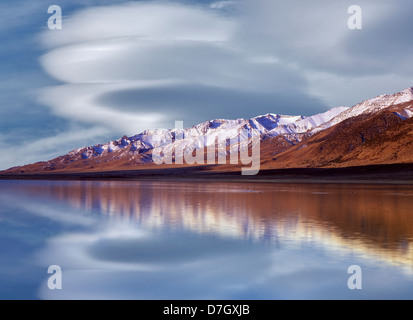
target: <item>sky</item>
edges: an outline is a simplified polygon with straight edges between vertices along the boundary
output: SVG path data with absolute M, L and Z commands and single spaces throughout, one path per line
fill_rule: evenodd
M 270 113 L 309 116 L 339 106 L 352 106 L 364 100 L 381 94 L 398 92 L 413 85 L 413 22 L 411 15 L 413 4 L 412 0 L 311 0 L 242 0 L 224 1 L 168 0 L 161 1 L 81 0 L 9 0 L 0 2 L 0 169 L 51 159 L 79 147 L 107 142 L 125 135 L 131 136 L 151 128 L 173 128 L 175 121 L 183 121 L 186 127 L 217 118 L 239 119 Z M 63 14 L 62 29 L 48 29 L 48 8 L 52 5 L 60 6 Z M 352 15 L 347 9 L 352 5 L 359 5 L 362 11 L 362 29 L 350 29 L 347 22 Z

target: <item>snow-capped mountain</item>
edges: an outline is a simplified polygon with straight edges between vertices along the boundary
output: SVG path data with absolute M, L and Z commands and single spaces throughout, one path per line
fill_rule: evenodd
M 312 116 L 308 117 L 301 117 L 295 121 L 287 124 L 283 124 L 276 127 L 269 132 L 272 135 L 278 135 L 282 134 L 297 135 L 297 138 L 299 138 L 301 134 L 310 133 L 314 129 L 328 122 L 340 114 L 349 109 L 350 108 L 342 106 L 331 109 L 326 112 Z
M 248 142 L 249 133 L 253 132 L 257 135 L 264 136 L 266 135 L 273 136 L 283 135 L 288 136 L 288 140 L 300 142 L 304 134 L 311 134 L 311 130 L 328 121 L 342 112 L 348 109 L 347 107 L 338 107 L 321 114 L 316 115 L 309 117 L 272 114 L 261 115 L 250 119 L 241 119 L 233 120 L 217 119 L 205 122 L 186 129 L 174 129 L 170 130 L 164 129 L 150 130 L 146 130 L 139 134 L 131 137 L 123 137 L 117 140 L 106 143 L 74 150 L 67 154 L 74 160 L 97 158 L 111 154 L 117 157 L 139 154 L 143 154 L 156 148 L 162 153 L 166 153 L 172 149 L 177 147 L 192 151 L 196 149 L 207 147 L 220 139 L 240 139 L 240 145 L 242 146 Z M 151 161 L 147 158 L 144 162 Z
M 322 124 L 314 130 L 314 133 L 321 131 L 325 129 L 333 126 L 347 119 L 363 114 L 367 114 L 377 112 L 391 106 L 399 105 L 408 102 L 413 101 L 413 87 L 409 87 L 401 92 L 389 95 L 385 94 L 371 99 L 366 100 L 344 111 L 330 120 Z M 409 108 L 399 111 L 405 114 L 405 118 L 412 116 L 412 110 Z
M 270 138 L 271 141 L 285 142 L 290 148 L 298 144 L 303 140 L 337 125 L 347 120 L 363 115 L 377 114 L 384 110 L 390 110 L 403 120 L 413 117 L 413 86 L 398 93 L 387 95 L 381 95 L 375 98 L 366 100 L 350 108 L 345 106 L 333 108 L 323 113 L 307 117 L 283 115 L 270 113 L 249 119 L 239 119 L 235 120 L 217 119 L 205 122 L 186 129 L 166 129 L 148 130 L 131 137 L 123 137 L 117 140 L 102 144 L 76 149 L 61 157 L 45 162 L 37 163 L 34 167 L 30 165 L 23 167 L 8 169 L 12 171 L 27 171 L 76 170 L 84 168 L 90 168 L 97 169 L 105 167 L 127 167 L 132 165 L 153 163 L 153 151 L 157 150 L 159 154 L 167 153 L 176 148 L 189 152 L 215 144 L 216 140 L 238 139 L 240 148 L 247 148 L 250 135 L 259 135 L 262 141 Z

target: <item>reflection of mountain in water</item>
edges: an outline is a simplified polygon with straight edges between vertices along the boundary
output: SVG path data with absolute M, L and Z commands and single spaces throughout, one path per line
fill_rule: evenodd
M 195 182 L 140 182 L 60 182 L 13 185 L 20 192 L 29 193 L 64 201 L 79 209 L 97 211 L 110 217 L 134 220 L 146 227 L 191 230 L 198 233 L 209 233 L 267 242 L 279 246 L 299 245 L 304 242 L 312 242 L 330 249 L 347 250 L 377 258 L 393 264 L 401 264 L 411 271 L 413 267 L 413 216 L 410 211 L 413 206 L 413 191 L 405 186 L 308 185 L 249 183 Z

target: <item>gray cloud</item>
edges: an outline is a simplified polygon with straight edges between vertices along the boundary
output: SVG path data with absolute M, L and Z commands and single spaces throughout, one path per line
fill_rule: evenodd
M 386 47 L 386 32 L 383 32 L 391 19 L 397 25 L 396 29 L 404 28 L 406 25 L 403 21 L 399 21 L 401 11 L 394 9 L 395 4 L 384 0 L 372 1 L 360 3 L 363 14 L 363 30 L 350 30 L 347 26 L 347 21 L 350 16 L 347 11 L 348 7 L 354 3 L 350 1 L 333 2 L 324 0 L 308 1 L 303 0 L 279 1 L 259 0 L 255 1 L 244 1 L 245 9 L 243 17 L 242 32 L 239 36 L 239 42 L 249 46 L 253 45 L 255 50 L 265 51 L 276 55 L 287 62 L 291 62 L 304 68 L 356 76 L 362 74 L 383 72 L 383 66 L 378 70 L 377 66 L 367 62 L 361 54 L 367 46 L 364 41 L 369 38 L 371 43 L 381 42 L 382 47 Z M 408 0 L 397 0 L 401 8 L 412 7 Z M 400 45 L 400 39 L 394 34 L 393 38 Z M 372 54 L 374 60 L 377 54 Z
M 26 136 L 22 138 L 23 141 L 16 142 L 15 134 L 0 135 L 0 147 L 1 153 L 0 166 L 5 169 L 18 165 L 23 165 L 33 163 L 39 161 L 47 161 L 60 155 L 64 152 L 68 152 L 78 147 L 82 144 L 92 144 L 99 139 L 105 139 L 111 135 L 110 131 L 104 129 L 96 126 L 87 128 L 77 125 L 72 124 L 69 128 L 55 133 L 55 135 L 41 138 Z
M 202 6 L 163 2 L 146 2 L 107 7 L 90 8 L 77 13 L 67 19 L 62 33 L 44 32 L 41 36 L 43 43 L 51 50 L 40 59 L 45 71 L 66 85 L 47 89 L 40 100 L 52 109 L 55 114 L 78 121 L 108 127 L 120 133 L 133 134 L 140 130 L 158 127 L 171 127 L 175 120 L 184 120 L 187 126 L 214 118 L 230 118 L 251 117 L 264 113 L 293 113 L 310 115 L 314 111 L 319 112 L 326 108 L 322 100 L 308 94 L 308 82 L 299 70 L 281 61 L 277 57 L 247 46 L 236 38 L 242 28 L 244 16 L 221 14 L 219 8 L 233 7 L 236 3 L 218 3 L 209 8 Z
M 353 105 L 364 99 L 384 93 L 393 93 L 413 84 L 411 65 L 413 51 L 411 49 L 412 42 L 409 34 L 412 24 L 409 14 L 413 8 L 413 3 L 408 0 L 398 0 L 390 2 L 385 0 L 355 2 L 351 1 L 328 1 L 324 0 L 308 1 L 303 0 L 279 1 L 258 0 L 254 1 L 244 0 L 243 5 L 242 26 L 237 42 L 253 47 L 255 51 L 264 54 L 273 54 L 286 64 L 292 65 L 305 74 L 311 88 L 310 93 L 322 97 L 330 106 L 343 105 Z M 363 15 L 363 30 L 349 30 L 346 22 L 350 16 L 347 12 L 348 7 L 354 4 L 360 5 Z
M 347 26 L 349 2 L 340 3 L 323 0 L 312 1 L 296 0 L 292 1 L 246 0 L 236 2 L 216 2 L 209 8 L 197 5 L 166 2 L 133 3 L 108 7 L 92 7 L 78 12 L 67 18 L 62 33 L 44 32 L 41 36 L 43 42 L 50 50 L 41 60 L 46 72 L 60 81 L 72 85 L 104 84 L 89 100 L 88 108 L 98 114 L 100 110 L 109 117 L 110 110 L 127 112 L 133 123 L 127 133 L 134 134 L 133 130 L 171 125 L 177 116 L 192 124 L 211 118 L 228 118 L 249 117 L 267 112 L 310 115 L 338 105 L 352 105 L 368 97 L 367 92 L 373 95 L 395 91 L 411 85 L 405 66 L 392 67 L 389 62 L 396 58 L 400 61 L 409 61 L 411 54 L 398 50 L 391 56 L 390 49 L 378 50 L 378 43 L 383 44 L 388 37 L 394 48 L 408 48 L 408 31 L 403 31 L 401 40 L 396 37 L 409 21 L 405 15 L 384 0 L 363 3 L 364 30 L 350 31 Z M 66 86 L 65 95 L 59 88 L 61 100 L 50 88 L 51 101 L 41 100 L 56 112 L 57 104 L 65 104 L 64 116 L 78 120 L 78 108 L 69 106 L 79 103 L 78 88 Z M 98 115 L 88 122 L 108 126 L 120 132 L 126 124 L 113 121 L 109 124 Z M 386 81 L 397 69 L 404 78 L 392 81 L 393 86 Z M 402 17 L 399 23 L 387 28 L 389 21 L 395 21 L 395 15 Z M 142 81 L 146 84 L 133 87 L 133 83 Z M 398 0 L 400 4 L 410 5 L 405 0 Z M 164 86 L 158 84 L 165 81 L 172 85 Z M 142 121 L 151 114 L 151 121 Z M 122 118 L 117 113 L 114 118 Z
M 183 84 L 163 87 L 125 90 L 106 93 L 99 97 L 97 103 L 111 108 L 119 112 L 133 112 L 146 107 L 154 112 L 164 113 L 169 119 L 183 120 L 185 124 L 195 124 L 204 121 L 217 118 L 233 118 L 235 113 L 239 118 L 249 118 L 275 110 L 279 112 L 308 115 L 315 110 L 321 110 L 322 102 L 299 92 L 295 95 L 278 91 L 270 92 L 251 92 L 243 90 L 192 84 Z
M 361 32 L 355 34 L 351 37 L 347 37 L 343 43 L 346 53 L 352 55 L 354 59 L 358 61 L 357 65 L 359 72 L 382 73 L 393 73 L 405 75 L 411 75 L 413 71 L 413 43 L 412 38 L 413 22 L 411 18 L 411 12 L 413 5 L 410 1 L 399 0 L 391 3 L 391 7 L 388 3 L 386 12 L 376 19 Z

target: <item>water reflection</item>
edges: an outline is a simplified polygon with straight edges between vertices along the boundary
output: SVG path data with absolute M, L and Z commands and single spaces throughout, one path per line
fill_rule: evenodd
M 74 208 L 84 211 L 96 212 L 107 216 L 114 220 L 129 220 L 137 223 L 147 229 L 189 231 L 199 234 L 209 234 L 270 244 L 279 247 L 295 247 L 310 243 L 330 249 L 354 253 L 381 260 L 394 265 L 399 265 L 412 273 L 413 267 L 413 191 L 409 186 L 351 185 L 274 184 L 262 183 L 184 182 L 112 182 L 53 182 L 14 183 L 7 186 L 8 192 L 30 195 L 39 198 L 68 203 Z M 95 247 L 94 254 L 103 258 L 104 247 L 102 243 L 100 249 Z

